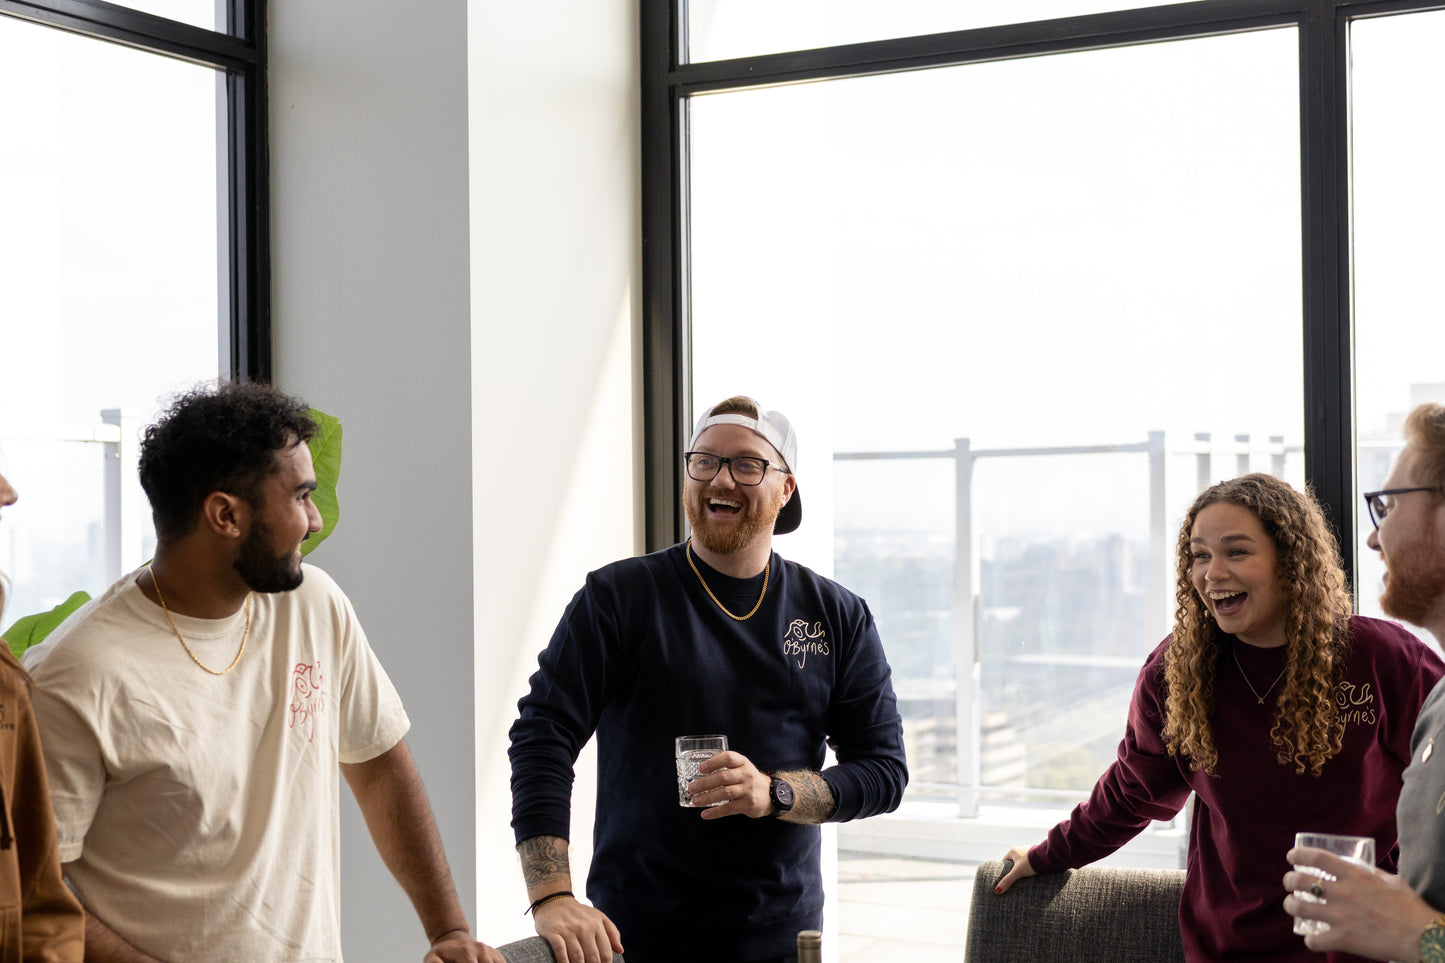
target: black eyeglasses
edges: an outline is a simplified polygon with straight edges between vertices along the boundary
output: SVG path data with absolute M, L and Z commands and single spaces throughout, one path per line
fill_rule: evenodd
M 1363 497 L 1366 502 L 1373 524 L 1377 530 L 1393 507 L 1393 500 L 1387 500 L 1387 496 L 1391 497 L 1413 492 L 1432 491 L 1437 489 L 1430 487 L 1408 487 L 1364 493 Z
M 683 453 L 690 478 L 700 482 L 711 481 L 717 476 L 723 465 L 727 465 L 732 478 L 737 484 L 745 486 L 755 486 L 761 483 L 769 466 L 786 474 L 786 469 L 771 466 L 769 461 L 749 456 L 724 457 L 705 452 L 690 451 Z

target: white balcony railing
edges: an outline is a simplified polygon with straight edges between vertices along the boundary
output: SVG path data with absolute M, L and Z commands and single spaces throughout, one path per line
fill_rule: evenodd
M 915 738 L 930 740 L 933 749 L 956 752 L 956 781 L 946 786 L 924 780 L 912 785 L 914 790 L 952 793 L 960 816 L 975 817 L 984 795 L 1032 798 L 1043 803 L 1079 795 L 1076 791 L 991 786 L 984 781 L 982 762 L 985 741 L 1008 741 L 1007 727 L 983 725 L 980 683 L 980 649 L 984 603 L 980 593 L 980 559 L 974 507 L 974 469 L 984 459 L 1123 454 L 1146 455 L 1149 475 L 1148 522 L 1147 613 L 1165 627 L 1173 622 L 1173 546 L 1176 524 L 1165 517 L 1170 481 L 1198 492 L 1220 478 L 1247 473 L 1254 459 L 1267 461 L 1269 473 L 1284 477 L 1287 457 L 1301 453 L 1303 446 L 1286 444 L 1283 436 L 1273 435 L 1261 447 L 1248 435 L 1238 434 L 1222 447 L 1207 433 L 1197 433 L 1181 444 L 1167 445 L 1164 431 L 1150 431 L 1144 441 L 1115 444 L 974 449 L 969 438 L 957 438 L 950 450 L 837 452 L 835 462 L 953 459 L 954 467 L 955 526 L 953 579 L 949 625 L 953 678 L 897 679 L 900 702 L 923 704 L 953 697 L 953 724 L 940 726 L 936 718 L 921 719 L 912 727 Z M 1165 476 L 1176 455 L 1193 456 L 1194 478 L 1169 479 Z M 1058 654 L 1030 656 L 1035 660 L 1060 662 L 1072 657 Z M 1110 730 L 1122 731 L 1123 717 L 1107 719 Z M 1003 750 L 993 744 L 994 755 Z

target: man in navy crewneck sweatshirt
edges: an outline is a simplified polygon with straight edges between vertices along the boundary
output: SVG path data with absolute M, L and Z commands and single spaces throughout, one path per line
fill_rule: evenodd
M 772 534 L 794 531 L 802 517 L 795 476 L 796 437 L 785 416 L 738 396 L 709 409 L 698 421 L 689 446 L 684 499 L 692 534 L 687 542 L 647 556 L 620 561 L 592 573 L 566 610 L 535 672 L 511 733 L 513 824 L 538 934 L 547 938 L 559 963 L 597 963 L 626 948 L 630 963 L 670 960 L 782 961 L 791 959 L 797 931 L 821 927 L 820 823 L 865 817 L 897 808 L 907 781 L 901 723 L 881 642 L 866 603 L 837 584 L 772 553 Z M 598 742 L 598 791 L 587 905 L 574 898 L 567 852 L 573 768 L 577 755 L 595 731 Z M 707 760 L 687 791 L 695 808 L 679 807 L 673 747 L 676 735 L 727 734 L 730 750 Z M 823 770 L 825 743 L 833 748 L 838 764 Z

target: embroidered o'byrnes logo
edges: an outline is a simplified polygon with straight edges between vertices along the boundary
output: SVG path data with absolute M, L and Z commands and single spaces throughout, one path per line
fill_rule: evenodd
M 16 723 L 10 718 L 6 705 L 0 702 L 0 730 L 11 731 L 16 729 Z
M 298 663 L 292 671 L 291 700 L 289 706 L 289 727 L 294 728 L 299 725 L 307 729 L 307 742 L 313 741 L 318 718 L 325 708 L 325 696 L 322 687 L 323 679 L 321 661 L 312 664 Z
M 1358 685 L 1347 682 L 1340 682 L 1336 692 L 1336 702 L 1341 714 L 1341 720 L 1346 724 L 1355 723 L 1371 725 L 1376 724 L 1376 708 L 1372 685 L 1368 683 Z
M 814 622 L 811 627 L 803 619 L 795 619 L 788 627 L 783 642 L 783 651 L 788 656 L 797 659 L 796 663 L 799 668 L 805 668 L 808 654 L 829 655 L 831 651 L 821 622 Z

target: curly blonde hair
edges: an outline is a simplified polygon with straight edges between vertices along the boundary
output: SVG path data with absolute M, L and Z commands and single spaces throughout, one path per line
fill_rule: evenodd
M 1183 520 L 1178 539 L 1175 625 L 1165 660 L 1166 697 L 1163 736 L 1168 753 L 1188 757 L 1191 769 L 1217 775 L 1218 755 L 1211 724 L 1217 671 L 1234 640 L 1223 632 L 1194 589 L 1191 578 L 1193 555 L 1190 542 L 1196 517 L 1204 508 L 1217 503 L 1236 504 L 1253 512 L 1276 548 L 1278 581 L 1286 610 L 1286 664 L 1271 735 L 1279 763 L 1319 775 L 1325 763 L 1342 749 L 1343 726 L 1334 693 L 1344 670 L 1353 600 L 1340 559 L 1337 540 L 1315 498 L 1270 475 L 1255 473 L 1214 485 L 1199 495 Z

